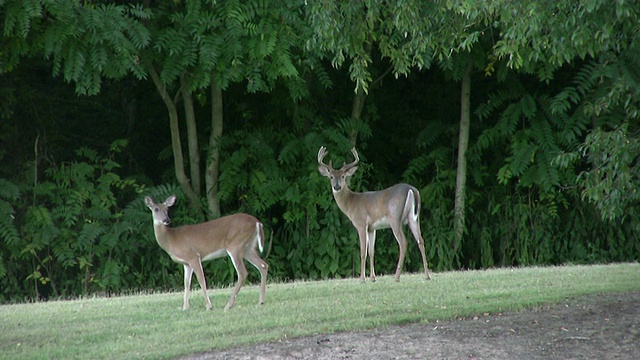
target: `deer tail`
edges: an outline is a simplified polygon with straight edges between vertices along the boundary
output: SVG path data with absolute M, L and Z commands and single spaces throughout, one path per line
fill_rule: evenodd
M 413 202 L 412 210 L 413 210 L 411 215 L 414 221 L 418 221 L 420 210 L 421 202 L 420 195 L 418 191 L 413 189 L 410 189 L 408 193 L 407 203 L 412 202 Z
M 263 252 L 264 248 L 264 237 L 265 239 L 263 225 L 260 221 L 256 222 L 256 233 L 258 245 L 260 252 Z

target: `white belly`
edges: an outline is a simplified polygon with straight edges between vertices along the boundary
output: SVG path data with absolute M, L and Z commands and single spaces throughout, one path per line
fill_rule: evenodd
M 373 230 L 384 229 L 389 228 L 390 226 L 389 222 L 387 217 L 383 217 L 372 224 L 372 226 L 371 226 Z
M 215 252 L 208 254 L 207 255 L 203 257 L 201 261 L 206 261 L 211 260 L 225 256 L 227 253 L 225 249 L 222 249 Z

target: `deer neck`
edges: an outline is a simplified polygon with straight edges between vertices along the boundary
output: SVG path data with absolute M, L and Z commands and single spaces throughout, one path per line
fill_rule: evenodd
M 174 230 L 166 225 L 159 223 L 154 223 L 154 232 L 157 242 L 161 248 L 168 251 L 172 239 L 174 234 Z
M 351 190 L 345 185 L 340 191 L 333 191 L 334 198 L 338 206 L 343 213 L 348 214 L 349 212 L 349 205 L 353 199 L 357 194 Z

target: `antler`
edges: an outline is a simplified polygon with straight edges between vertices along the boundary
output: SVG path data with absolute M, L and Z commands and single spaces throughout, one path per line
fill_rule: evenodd
M 355 159 L 352 163 L 348 164 L 343 164 L 343 165 L 342 169 L 345 170 L 349 169 L 355 166 L 359 163 L 359 157 L 355 147 L 351 149 L 351 151 Z
M 323 162 L 323 158 L 325 157 L 328 152 L 327 153 L 326 147 L 322 146 L 321 147 L 318 152 L 318 161 L 319 165 L 321 165 L 333 170 L 331 160 L 328 165 Z

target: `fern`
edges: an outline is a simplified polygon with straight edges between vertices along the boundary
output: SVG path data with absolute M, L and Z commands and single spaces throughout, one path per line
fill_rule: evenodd
M 77 249 L 84 251 L 88 250 L 91 251 L 91 249 L 101 236 L 106 232 L 106 228 L 102 225 L 98 223 L 85 223 L 82 227 L 78 234 L 77 243 Z
M 312 66 L 312 68 L 317 79 L 324 89 L 329 89 L 333 87 L 333 83 L 330 76 L 324 67 L 319 64 L 314 65 L 316 66 Z
M 11 245 L 15 245 L 20 242 L 20 238 L 18 230 L 14 221 L 15 217 L 14 218 L 15 211 L 11 204 L 5 201 L 0 199 L 0 239 L 2 239 L 2 242 Z
M 71 246 L 70 241 L 64 241 L 69 239 L 58 239 L 52 249 L 53 254 L 56 261 L 61 264 L 63 268 L 69 268 L 73 267 L 78 264 L 78 258 L 74 250 Z
M 10 200 L 16 200 L 20 195 L 20 191 L 17 185 L 5 179 L 1 178 L 0 179 L 0 198 Z
M 489 94 L 489 98 L 486 102 L 481 104 L 476 108 L 475 113 L 481 121 L 488 120 L 493 113 L 504 106 L 506 104 L 512 101 L 517 99 L 522 92 L 518 84 L 515 89 L 505 90 L 500 90 L 493 93 Z
M 560 115 L 567 114 L 571 108 L 577 104 L 580 98 L 578 92 L 578 90 L 574 87 L 567 87 L 556 95 L 554 97 L 550 104 L 551 114 L 554 115 Z
M 424 150 L 432 148 L 441 137 L 449 131 L 450 131 L 449 124 L 434 121 L 432 122 L 426 122 L 424 129 L 421 130 L 416 140 L 416 144 L 419 149 Z

